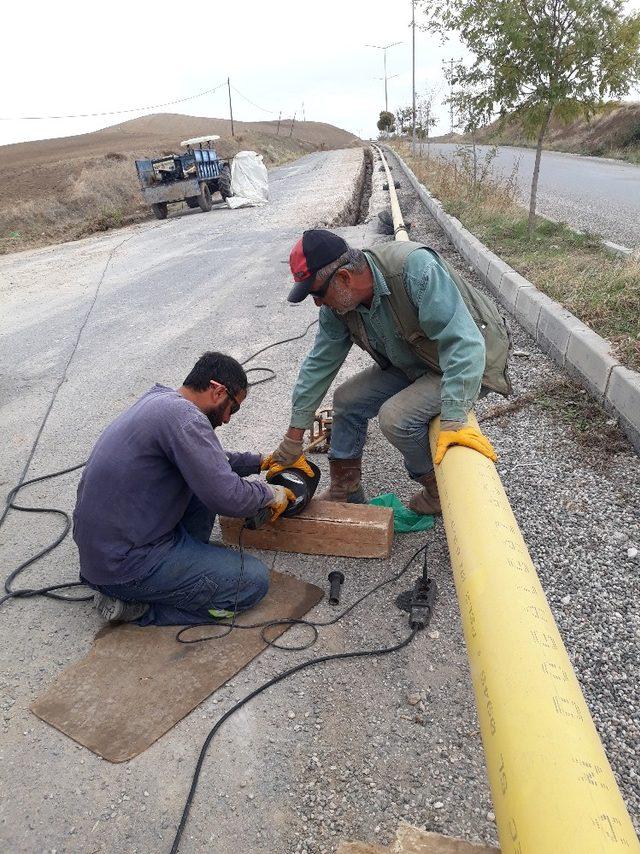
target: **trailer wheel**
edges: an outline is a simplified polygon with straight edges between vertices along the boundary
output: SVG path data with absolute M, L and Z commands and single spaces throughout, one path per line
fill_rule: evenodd
M 185 199 L 187 206 L 192 209 L 198 207 L 199 205 L 199 197 L 197 196 L 192 196 L 194 197 L 189 197 Z
M 152 203 L 151 208 L 155 217 L 160 220 L 163 220 L 167 218 L 168 210 L 168 204 L 165 202 L 158 203 Z
M 231 191 L 231 169 L 228 163 L 225 163 L 221 168 L 218 180 L 218 188 L 224 202 L 229 197 L 233 195 Z
M 201 190 L 199 195 L 197 198 L 198 204 L 203 212 L 207 212 L 211 210 L 212 206 L 212 200 L 211 193 L 208 186 L 204 182 L 201 186 Z

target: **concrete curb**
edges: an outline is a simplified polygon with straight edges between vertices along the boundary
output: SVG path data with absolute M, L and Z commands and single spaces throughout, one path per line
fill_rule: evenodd
M 398 154 L 385 146 L 385 149 L 398 164 L 425 207 L 436 220 L 460 254 L 501 303 L 536 341 L 542 350 L 590 392 L 606 410 L 616 417 L 635 449 L 640 453 L 640 374 L 623 366 L 610 353 L 610 343 L 597 334 L 558 303 L 539 291 L 533 284 L 514 270 L 486 247 L 455 218 L 448 215 L 438 200 L 433 197 Z

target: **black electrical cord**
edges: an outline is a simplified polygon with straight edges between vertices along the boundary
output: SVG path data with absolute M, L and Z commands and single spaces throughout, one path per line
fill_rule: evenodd
M 191 785 L 171 849 L 171 854 L 177 854 L 181 838 L 187 822 L 190 809 L 197 787 L 203 763 L 210 745 L 214 737 L 226 720 L 251 700 L 272 686 L 297 673 L 312 666 L 331 661 L 389 654 L 400 650 L 409 645 L 416 636 L 418 629 L 413 628 L 410 635 L 397 644 L 390 647 L 333 654 L 307 660 L 293 667 L 274 677 L 247 695 L 230 709 L 218 720 L 209 733 L 201 749 L 193 775 Z
M 241 552 L 241 568 L 236 589 L 236 596 L 233 616 L 230 623 L 218 623 L 229 629 L 222 635 L 211 635 L 190 639 L 183 639 L 183 635 L 193 629 L 212 626 L 211 622 L 194 624 L 181 628 L 176 635 L 176 641 L 185 644 L 195 644 L 219 639 L 227 635 L 234 629 L 261 629 L 261 638 L 266 644 L 275 648 L 290 651 L 302 651 L 310 648 L 315 644 L 319 636 L 318 628 L 330 626 L 335 624 L 356 608 L 359 604 L 385 586 L 395 582 L 403 576 L 417 556 L 427 548 L 427 544 L 416 549 L 398 573 L 383 580 L 370 589 L 332 619 L 327 621 L 311 621 L 303 619 L 290 618 L 281 620 L 274 620 L 252 624 L 239 624 L 235 622 L 238 593 L 241 581 L 244 562 L 244 553 L 241 540 L 245 527 L 240 531 L 239 544 Z M 312 629 L 314 634 L 311 640 L 305 644 L 298 646 L 283 646 L 265 636 L 269 629 L 281 626 L 293 626 L 302 625 Z
M 240 363 L 243 366 L 254 359 L 255 357 L 272 348 L 277 346 L 304 338 L 312 327 L 318 323 L 318 318 L 309 323 L 305 329 L 301 334 L 288 338 L 279 340 L 263 347 L 257 351 Z M 245 369 L 247 374 L 254 372 L 266 372 L 271 375 L 248 384 L 250 387 L 270 381 L 276 377 L 276 373 L 273 369 L 266 367 L 256 367 Z
M 64 518 L 64 528 L 54 541 L 18 566 L 7 576 L 4 582 L 5 595 L 0 598 L 0 605 L 10 598 L 25 598 L 40 595 L 62 601 L 88 601 L 92 599 L 93 595 L 79 597 L 75 596 L 65 596 L 53 591 L 83 586 L 87 586 L 80 582 L 69 582 L 37 588 L 26 588 L 15 590 L 11 586 L 16 577 L 28 567 L 60 545 L 67 535 L 71 527 L 71 520 L 68 514 L 64 511 L 54 508 L 31 507 L 15 504 L 14 499 L 19 491 L 29 485 L 72 472 L 85 466 L 84 462 L 63 470 L 24 481 L 13 488 L 7 498 L 6 507 L 23 512 L 52 514 Z

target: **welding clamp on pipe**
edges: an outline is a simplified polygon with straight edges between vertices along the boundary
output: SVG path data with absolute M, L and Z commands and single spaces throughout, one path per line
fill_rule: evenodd
M 316 491 L 321 475 L 320 469 L 313 463 L 301 456 L 293 465 L 285 468 L 277 465 L 270 465 L 266 480 L 275 489 L 277 493 L 272 502 L 264 507 L 254 516 L 245 520 L 245 527 L 254 530 L 267 523 L 276 521 L 280 516 L 289 517 L 297 515 L 308 505 Z M 264 470 L 267 466 L 270 458 L 266 458 L 262 465 Z

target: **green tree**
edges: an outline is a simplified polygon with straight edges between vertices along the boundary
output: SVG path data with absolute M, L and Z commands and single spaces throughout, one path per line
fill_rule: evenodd
M 395 118 L 392 112 L 386 111 L 380 111 L 379 118 L 377 125 L 378 130 L 382 133 L 390 133 L 394 131 Z
M 416 108 L 416 136 L 422 143 L 426 142 L 427 152 L 427 159 L 430 154 L 429 142 L 430 130 L 437 125 L 437 118 L 435 114 L 435 109 L 436 97 L 439 92 L 439 88 L 434 85 L 426 85 L 424 94 L 417 99 Z
M 481 164 L 479 164 L 477 135 L 479 130 L 491 120 L 493 105 L 486 93 L 472 88 L 468 84 L 463 88 L 454 90 L 446 100 L 453 108 L 454 126 L 460 128 L 466 135 L 470 142 L 471 168 L 466 171 L 470 174 L 472 192 L 477 195 L 481 184 L 488 173 L 489 168 L 496 155 L 495 146 Z M 446 74 L 447 79 L 452 81 L 462 79 L 466 70 L 464 65 L 459 64 L 452 71 Z M 462 158 L 466 166 L 466 157 Z
M 428 22 L 425 28 L 444 34 L 454 30 L 475 58 L 469 66 L 459 65 L 453 75 L 453 83 L 476 94 L 469 96 L 482 114 L 497 110 L 503 118 L 509 113 L 522 121 L 525 132 L 537 141 L 529 210 L 529 235 L 534 230 L 538 179 L 543 142 L 552 116 L 561 120 L 568 120 L 582 114 L 589 118 L 606 98 L 624 96 L 640 79 L 640 13 L 624 14 L 624 0 L 446 0 L 436 9 L 427 1 L 425 8 Z
M 396 112 L 396 124 L 399 134 L 404 135 L 410 132 L 412 128 L 413 116 L 413 110 L 412 106 L 404 108 L 398 108 Z

